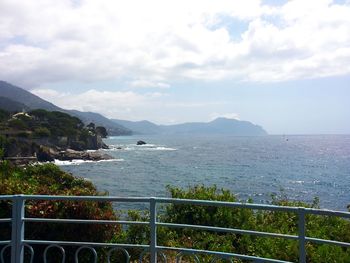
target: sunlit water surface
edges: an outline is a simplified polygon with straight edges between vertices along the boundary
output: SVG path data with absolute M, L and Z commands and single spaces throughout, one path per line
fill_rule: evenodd
M 319 136 L 274 136 L 252 137 L 233 137 L 211 136 L 207 137 L 181 136 L 145 136 L 113 137 L 104 141 L 112 148 L 107 153 L 115 157 L 114 161 L 90 162 L 79 161 L 61 164 L 63 169 L 79 176 L 90 179 L 102 191 L 108 191 L 111 196 L 167 196 L 166 185 L 185 187 L 198 184 L 215 185 L 229 189 L 241 200 L 253 199 L 257 203 L 270 203 L 272 194 L 285 195 L 290 199 L 311 202 L 314 197 L 319 197 L 323 208 L 345 210 L 350 201 L 350 135 L 321 135 Z M 145 140 L 148 144 L 141 146 L 136 145 L 137 140 Z

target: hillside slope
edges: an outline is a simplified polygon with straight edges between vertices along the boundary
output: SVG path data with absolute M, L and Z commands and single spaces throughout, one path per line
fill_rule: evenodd
M 0 96 L 0 108 L 3 110 L 10 112 L 16 112 L 25 110 L 29 110 L 29 107 L 22 103 L 18 102 L 15 101 L 9 98 L 4 97 Z
M 128 128 L 129 129 L 133 131 L 133 134 L 146 134 L 150 135 L 154 134 L 158 134 L 162 132 L 162 130 L 161 126 L 155 124 L 149 121 L 144 120 L 142 121 L 131 121 L 115 119 L 110 119 L 113 121 L 118 124 Z
M 25 110 L 42 109 L 49 111 L 59 111 L 67 113 L 80 119 L 86 124 L 92 122 L 99 126 L 105 127 L 110 135 L 131 135 L 132 131 L 120 125 L 97 113 L 87 112 L 83 112 L 75 110 L 69 110 L 63 109 L 33 94 L 28 91 L 21 88 L 8 83 L 4 81 L 0 81 L 0 96 L 12 100 L 16 105 L 14 107 L 16 112 L 19 105 L 26 106 Z M 6 104 L 0 102 L 0 108 L 6 110 L 10 110 L 11 106 L 9 106 L 10 101 L 6 100 Z M 20 110 L 22 110 L 22 106 Z

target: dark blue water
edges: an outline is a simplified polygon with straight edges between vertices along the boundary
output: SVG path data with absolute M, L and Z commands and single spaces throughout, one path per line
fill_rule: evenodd
M 314 197 L 319 197 L 323 208 L 345 210 L 350 201 L 350 135 L 322 135 L 318 136 L 275 136 L 253 137 L 224 137 L 216 136 L 204 137 L 182 136 L 146 136 L 118 137 L 107 139 L 106 143 L 111 145 L 112 149 L 106 152 L 116 157 L 118 161 L 106 162 L 84 163 L 77 165 L 64 165 L 62 168 L 76 175 L 91 179 L 97 186 L 99 190 L 107 190 L 110 195 L 121 196 L 167 196 L 166 185 L 185 187 L 198 184 L 213 185 L 229 189 L 236 194 L 241 201 L 251 198 L 258 203 L 265 203 L 271 201 L 271 194 L 286 195 L 289 199 L 311 202 Z M 146 141 L 149 145 L 141 146 L 135 146 L 138 139 Z

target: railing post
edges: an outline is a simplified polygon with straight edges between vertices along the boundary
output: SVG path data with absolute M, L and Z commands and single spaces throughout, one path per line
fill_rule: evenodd
M 157 233 L 156 220 L 157 216 L 156 205 L 156 198 L 152 197 L 151 199 L 150 197 L 150 262 L 152 263 L 156 263 L 157 261 L 157 252 L 156 248 L 157 244 Z
M 299 208 L 298 211 L 298 227 L 299 245 L 299 263 L 306 263 L 306 251 L 305 232 L 305 209 L 303 208 Z
M 24 231 L 24 220 L 23 222 L 24 214 L 24 203 L 25 201 L 22 195 L 17 195 L 13 197 L 12 206 L 12 227 L 11 250 L 11 263 L 23 263 L 23 253 L 24 247 L 23 249 Z

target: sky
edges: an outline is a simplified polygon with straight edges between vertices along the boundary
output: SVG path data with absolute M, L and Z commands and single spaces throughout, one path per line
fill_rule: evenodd
M 262 126 L 271 134 L 350 134 L 350 1 L 314 0 L 244 0 L 127 0 L 0 0 L 0 79 L 19 86 L 63 108 L 97 112 L 111 118 L 134 120 L 149 120 L 159 124 L 168 124 L 197 121 L 209 121 L 219 117 L 247 120 Z

